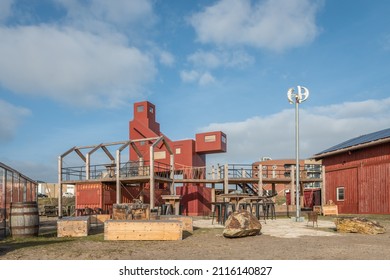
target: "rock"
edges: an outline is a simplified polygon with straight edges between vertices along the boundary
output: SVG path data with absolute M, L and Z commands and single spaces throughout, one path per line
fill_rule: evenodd
M 246 210 L 242 210 L 239 212 L 235 212 L 231 214 L 225 223 L 225 228 L 223 232 L 223 236 L 230 238 L 250 236 L 258 235 L 262 228 L 260 223 L 255 216 Z
M 378 234 L 385 233 L 385 228 L 375 221 L 371 221 L 365 218 L 351 217 L 353 218 L 336 218 L 334 222 L 335 222 L 336 228 L 338 232 L 354 233 L 371 234 Z

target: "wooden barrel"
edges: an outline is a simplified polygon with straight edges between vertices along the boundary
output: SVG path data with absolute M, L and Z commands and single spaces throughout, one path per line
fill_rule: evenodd
M 11 203 L 10 216 L 10 225 L 11 235 L 14 237 L 25 237 L 38 236 L 39 230 L 39 215 L 37 202 L 18 202 L 16 203 Z

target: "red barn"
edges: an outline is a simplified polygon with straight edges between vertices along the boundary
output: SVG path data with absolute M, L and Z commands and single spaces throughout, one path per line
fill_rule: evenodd
M 325 188 L 323 194 L 327 203 L 331 199 L 338 207 L 339 213 L 362 214 L 390 214 L 390 129 L 387 129 L 360 136 L 346 141 L 323 151 L 314 156 L 315 159 L 322 159 L 322 163 L 326 170 L 325 177 Z

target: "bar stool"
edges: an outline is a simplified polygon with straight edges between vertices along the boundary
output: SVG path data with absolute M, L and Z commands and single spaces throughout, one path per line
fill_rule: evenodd
M 172 205 L 170 204 L 162 204 L 161 207 L 161 215 L 171 215 L 173 212 Z
M 214 209 L 212 217 L 212 225 L 214 221 L 215 216 L 216 218 L 216 212 L 217 214 L 217 219 L 218 223 L 221 223 L 221 218 L 222 218 L 221 214 L 222 210 L 222 202 L 218 202 L 214 203 Z
M 255 211 L 255 215 L 258 220 L 260 220 L 260 214 L 263 204 L 260 202 L 257 201 L 252 203 L 252 207 L 253 207 Z
M 235 210 L 235 205 L 234 203 L 224 202 L 217 202 L 213 204 L 215 205 L 212 217 L 212 225 L 217 212 L 217 219 L 220 224 L 225 224 L 226 221 L 229 215 L 229 208 L 231 208 L 233 213 Z
M 264 209 L 265 210 L 265 214 L 267 219 L 271 216 L 272 221 L 275 217 L 276 220 L 275 205 L 275 203 L 271 200 L 266 200 L 264 204 L 263 210 Z
M 239 204 L 239 209 L 248 210 L 248 207 L 251 213 L 252 211 L 252 207 L 251 203 L 246 202 L 242 202 L 240 203 Z

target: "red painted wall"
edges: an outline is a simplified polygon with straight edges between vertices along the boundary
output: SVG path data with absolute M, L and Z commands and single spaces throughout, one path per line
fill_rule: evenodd
M 196 135 L 196 140 L 191 139 L 172 141 L 160 131 L 160 124 L 156 122 L 156 109 L 154 105 L 146 101 L 134 103 L 134 118 L 129 123 L 129 139 L 134 140 L 145 138 L 161 136 L 164 135 L 174 155 L 175 170 L 185 169 L 189 167 L 202 167 L 206 165 L 206 154 L 218 152 L 225 152 L 227 146 L 226 135 L 221 131 L 201 133 Z M 179 190 L 185 194 L 181 202 L 187 215 L 202 215 L 210 210 L 211 194 L 211 190 L 201 185 L 189 184 Z M 155 147 L 155 161 L 166 164 L 170 164 L 170 156 L 166 146 L 162 144 Z M 136 143 L 137 147 L 142 154 L 145 161 L 149 161 L 150 157 L 149 151 L 150 143 Z M 138 156 L 134 150 L 130 148 L 130 160 L 134 161 L 138 160 Z M 204 141 L 211 139 L 206 136 L 212 136 L 215 135 L 215 141 Z M 202 174 L 204 178 L 207 174 Z
M 205 216 L 210 215 L 211 209 L 211 189 L 206 187 L 193 185 L 188 186 L 176 187 L 176 192 L 178 195 L 182 195 L 181 203 L 182 207 L 182 214 L 190 216 Z
M 92 209 L 97 208 L 101 208 L 104 212 L 108 213 L 112 213 L 113 204 L 117 203 L 116 202 L 116 188 L 115 184 L 97 183 L 77 183 L 76 186 L 76 196 L 75 205 L 76 209 L 82 209 L 87 207 Z M 150 197 L 149 188 L 147 184 L 143 189 L 141 186 L 135 186 L 127 187 L 129 186 L 122 187 L 122 203 L 131 203 L 135 199 L 140 199 L 140 196 L 143 196 L 143 201 L 146 203 L 150 203 Z M 159 189 L 157 185 L 155 192 L 156 205 L 158 206 L 162 204 L 163 202 L 161 195 L 169 194 L 169 190 L 163 188 Z
M 227 138 L 225 134 L 223 132 L 219 131 L 216 131 L 212 132 L 208 132 L 196 134 L 196 152 L 199 153 L 215 153 L 226 152 L 227 144 Z
M 390 214 L 390 144 L 386 143 L 380 145 L 369 147 L 362 149 L 326 157 L 322 161 L 326 168 L 326 201 L 331 200 L 338 205 L 339 213 L 364 214 Z M 336 194 L 336 188 L 343 185 L 345 189 L 345 197 L 344 201 L 337 201 Z
M 316 205 L 321 205 L 321 189 L 305 189 L 304 192 L 304 205 L 301 207 L 306 207 L 311 208 Z M 286 201 L 287 205 L 291 205 L 291 195 L 289 191 L 287 194 L 286 192 Z M 297 194 L 294 194 L 294 200 L 296 199 L 295 196 Z

